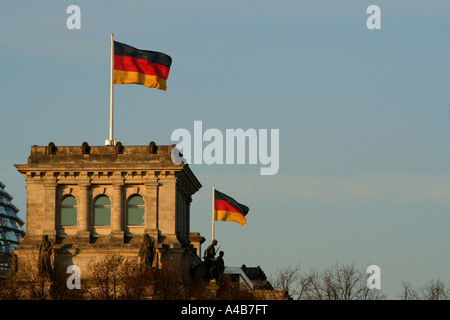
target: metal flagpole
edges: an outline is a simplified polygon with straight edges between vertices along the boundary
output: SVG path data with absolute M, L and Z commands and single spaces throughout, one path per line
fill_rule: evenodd
M 212 237 L 211 242 L 215 239 L 214 236 L 215 238 L 214 232 L 215 234 L 215 219 L 214 208 L 215 192 L 215 188 L 213 184 L 212 189 Z
M 115 142 L 113 136 L 113 92 L 114 62 L 114 44 L 113 35 L 111 32 L 111 46 L 110 67 L 110 121 L 109 136 L 109 140 L 105 141 L 105 145 L 110 145 L 114 146 Z

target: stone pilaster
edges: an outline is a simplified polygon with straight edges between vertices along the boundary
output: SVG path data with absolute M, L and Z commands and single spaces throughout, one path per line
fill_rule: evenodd
M 124 237 L 124 230 L 123 226 L 124 218 L 124 203 L 123 199 L 124 195 L 123 196 L 124 185 L 121 183 L 114 183 L 113 185 L 111 209 L 111 232 L 110 243 L 123 243 Z
M 177 236 L 177 197 L 176 178 L 174 174 L 170 175 L 168 174 L 160 179 L 161 186 L 159 189 L 158 214 L 158 229 L 165 237 L 164 243 L 171 245 L 180 246 Z
M 145 183 L 146 191 L 144 195 L 145 208 L 144 229 L 144 233 L 148 234 L 157 240 L 158 238 L 158 187 L 159 185 L 157 181 L 150 181 Z
M 86 182 L 87 183 L 81 183 L 78 185 L 79 191 L 79 203 L 77 206 L 77 242 L 87 243 L 90 241 L 91 225 L 90 204 L 91 190 L 90 183 Z
M 57 185 L 56 181 L 49 181 L 44 183 L 44 209 L 43 234 L 48 235 L 50 240 L 54 243 L 56 235 L 56 189 Z

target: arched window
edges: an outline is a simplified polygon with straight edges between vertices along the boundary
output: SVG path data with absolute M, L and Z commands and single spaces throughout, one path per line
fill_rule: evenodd
M 135 195 L 129 199 L 127 207 L 128 209 L 128 225 L 144 225 L 144 202 L 143 198 L 139 195 Z
M 107 196 L 103 195 L 96 199 L 94 206 L 94 225 L 97 226 L 110 225 L 111 221 L 111 204 L 110 200 Z
M 67 196 L 62 200 L 60 208 L 60 224 L 63 226 L 76 226 L 77 224 L 77 202 L 74 196 Z

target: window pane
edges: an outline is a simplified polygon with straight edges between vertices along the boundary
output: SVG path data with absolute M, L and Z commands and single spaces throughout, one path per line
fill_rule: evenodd
M 143 225 L 144 223 L 144 209 L 142 208 L 133 207 L 129 207 L 128 212 L 128 225 Z
M 109 205 L 111 204 L 109 198 L 106 196 L 100 196 L 96 201 L 95 205 L 98 206 L 96 205 L 100 206 L 105 205 Z
M 129 205 L 133 206 L 140 205 L 144 205 L 144 201 L 142 197 L 138 195 L 137 196 L 133 196 L 129 201 Z
M 94 224 L 98 226 L 106 225 L 110 225 L 110 208 L 97 208 L 96 206 L 95 211 L 94 220 Z
M 75 208 L 62 208 L 61 211 L 61 225 L 66 226 L 76 226 L 77 224 L 77 209 Z
M 132 197 L 128 202 L 128 225 L 144 225 L 144 201 L 141 196 L 136 196 Z
M 77 224 L 77 203 L 75 197 L 71 196 L 65 197 L 61 204 L 61 211 L 60 215 L 61 225 L 64 226 L 76 226 Z
M 76 201 L 75 197 L 71 196 L 67 196 L 67 198 L 66 196 L 62 202 L 62 206 L 75 206 L 77 205 L 77 201 Z
M 110 225 L 110 220 L 111 210 L 110 201 L 108 197 L 106 196 L 101 196 L 96 200 L 94 208 L 94 225 L 99 226 L 106 225 Z

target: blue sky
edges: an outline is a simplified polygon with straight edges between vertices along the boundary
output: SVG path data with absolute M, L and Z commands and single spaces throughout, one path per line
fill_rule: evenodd
M 109 129 L 109 37 L 112 32 L 116 40 L 143 49 L 161 51 L 173 57 L 167 92 L 135 85 L 115 85 L 115 137 L 125 145 L 169 144 L 172 131 L 183 127 L 193 132 L 194 121 L 202 120 L 204 129 L 280 129 L 280 171 L 274 176 L 259 176 L 260 165 L 194 165 L 190 166 L 204 187 L 193 197 L 191 229 L 211 240 L 211 185 L 250 207 L 246 226 L 223 222 L 216 222 L 216 237 L 222 246 L 227 266 L 261 266 L 268 275 L 285 265 L 322 268 L 353 262 L 363 270 L 373 263 L 381 267 L 382 291 L 394 300 L 404 280 L 418 287 L 437 277 L 450 283 L 450 259 L 447 253 L 450 240 L 450 170 L 449 166 L 450 106 L 450 43 L 448 39 L 450 4 L 446 1 L 265 1 L 181 1 L 38 1 L 10 1 L 0 3 L 1 129 L 0 178 L 25 220 L 26 204 L 25 181 L 12 165 L 26 163 L 32 145 L 46 145 L 52 140 L 57 145 L 103 145 Z M 66 29 L 67 7 L 75 3 L 81 8 L 81 30 Z M 368 30 L 366 8 L 374 3 L 381 8 L 381 30 Z

